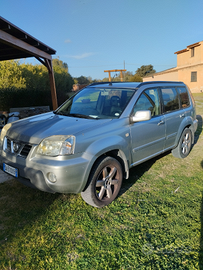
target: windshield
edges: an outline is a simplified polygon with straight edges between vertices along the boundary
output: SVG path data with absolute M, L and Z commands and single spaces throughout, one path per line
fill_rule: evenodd
M 119 118 L 122 113 L 127 105 L 129 101 L 135 92 L 136 91 L 132 89 L 100 88 L 89 88 L 87 87 L 71 98 L 58 109 L 55 113 L 68 116 L 85 118 L 100 119 L 115 118 Z

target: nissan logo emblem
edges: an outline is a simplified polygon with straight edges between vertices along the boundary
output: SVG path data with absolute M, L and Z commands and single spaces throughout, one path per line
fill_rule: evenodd
M 20 146 L 16 143 L 14 141 L 13 145 L 13 149 L 15 153 L 16 152 L 18 151 Z

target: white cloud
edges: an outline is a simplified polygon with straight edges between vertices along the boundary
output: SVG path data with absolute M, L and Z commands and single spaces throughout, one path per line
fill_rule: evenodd
M 95 54 L 96 53 L 89 52 L 91 53 L 85 53 L 78 55 L 69 55 L 67 56 L 68 58 L 81 59 L 89 57 Z
M 70 39 L 66 39 L 65 42 L 66 43 L 71 43 L 71 40 Z

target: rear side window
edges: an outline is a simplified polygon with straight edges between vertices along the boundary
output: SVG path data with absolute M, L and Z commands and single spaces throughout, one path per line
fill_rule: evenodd
M 179 87 L 177 88 L 180 96 L 180 99 L 182 108 L 185 108 L 190 106 L 190 102 L 188 93 L 185 87 Z
M 161 90 L 163 101 L 163 105 L 164 109 L 163 107 L 165 113 L 170 112 L 176 110 L 180 109 L 179 108 L 179 100 L 178 95 L 175 88 L 165 88 L 161 89 Z

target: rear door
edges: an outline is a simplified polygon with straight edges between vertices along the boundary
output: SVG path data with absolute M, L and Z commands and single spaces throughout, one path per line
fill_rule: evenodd
M 163 111 L 165 119 L 166 134 L 166 138 L 164 148 L 165 150 L 173 147 L 175 143 L 176 137 L 181 123 L 185 117 L 185 112 L 183 108 L 181 108 L 181 106 L 178 93 L 177 92 L 175 87 L 165 87 L 160 89 L 161 91 L 163 103 Z

